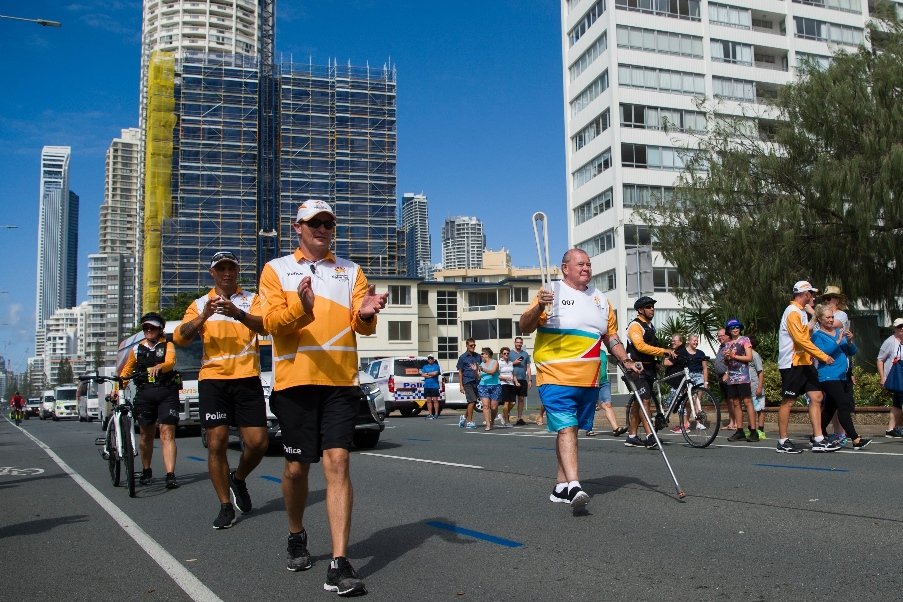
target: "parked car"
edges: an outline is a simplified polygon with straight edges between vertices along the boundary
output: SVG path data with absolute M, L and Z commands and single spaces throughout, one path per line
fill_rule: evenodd
M 33 416 L 36 417 L 40 417 L 41 413 L 41 398 L 31 398 L 27 400 L 25 410 L 25 418 L 28 419 Z
M 387 414 L 397 410 L 404 416 L 416 415 L 423 409 L 426 401 L 423 394 L 423 379 L 419 370 L 426 364 L 426 357 L 420 356 L 382 358 L 372 361 L 367 368 L 367 372 L 377 383 L 384 399 Z M 445 404 L 445 386 L 440 382 L 440 413 Z
M 467 403 L 465 395 L 460 389 L 459 384 L 459 373 L 455 371 L 442 372 L 442 378 L 445 390 L 445 407 L 453 409 L 466 409 Z

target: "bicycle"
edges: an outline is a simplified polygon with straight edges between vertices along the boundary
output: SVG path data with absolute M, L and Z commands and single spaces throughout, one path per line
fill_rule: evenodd
M 24 415 L 23 409 L 14 407 L 11 411 L 11 418 L 14 422 L 18 426 L 20 425 Z
M 690 446 L 703 449 L 714 441 L 720 429 L 720 404 L 708 390 L 700 385 L 694 385 L 690 377 L 689 369 L 685 367 L 682 371 L 653 381 L 656 394 L 652 396 L 657 409 L 653 423 L 654 428 L 657 432 L 667 426 L 671 415 L 676 413 L 679 417 L 681 434 Z M 663 412 L 660 402 L 662 384 L 675 379 L 682 376 L 680 383 L 673 390 L 667 407 Z M 628 417 L 634 400 L 632 396 L 627 404 L 626 411 Z M 686 403 L 692 398 L 692 403 Z
M 101 453 L 102 458 L 108 462 L 110 478 L 114 487 L 118 487 L 121 482 L 121 471 L 124 464 L 129 497 L 135 498 L 135 468 L 134 461 L 137 451 L 133 426 L 133 417 L 134 407 L 128 390 L 123 390 L 123 398 L 118 400 L 115 394 L 108 395 L 106 400 L 113 403 L 112 415 L 108 421 L 105 430 L 105 436 L 96 439 L 94 444 L 102 446 Z M 107 381 L 115 383 L 121 388 L 123 383 L 130 379 L 113 376 L 88 375 L 79 377 L 80 381 L 92 381 L 99 383 Z

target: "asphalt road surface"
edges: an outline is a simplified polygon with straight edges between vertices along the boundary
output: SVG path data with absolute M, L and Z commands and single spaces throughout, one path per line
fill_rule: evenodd
M 457 413 L 438 420 L 392 417 L 376 449 L 353 452 L 354 514 L 349 556 L 369 589 L 369 598 L 383 600 L 672 600 L 897 599 L 903 586 L 900 553 L 903 441 L 880 438 L 865 450 L 820 454 L 775 454 L 775 441 L 729 444 L 723 435 L 709 450 L 687 448 L 679 436 L 666 435 L 666 452 L 688 497 L 680 501 L 659 452 L 627 447 L 606 433 L 580 440 L 581 482 L 592 498 L 585 515 L 575 517 L 567 505 L 549 503 L 555 468 L 555 437 L 534 426 L 482 432 L 457 429 Z M 163 488 L 159 446 L 152 465 L 157 479 L 130 500 L 124 487 L 113 488 L 93 440 L 102 433 L 97 423 L 26 421 L 20 430 L 3 418 L 0 422 L 0 489 L 3 508 L 0 523 L 2 592 L 4 600 L 316 600 L 336 596 L 322 590 L 330 550 L 321 470 L 313 468 L 306 524 L 315 567 L 303 573 L 287 572 L 284 559 L 287 529 L 279 483 L 283 459 L 269 454 L 247 482 L 256 508 L 227 531 L 210 528 L 219 508 L 206 474 L 206 454 L 197 435 L 179 436 L 177 472 L 183 487 L 170 491 Z M 229 452 L 234 466 L 239 454 L 237 446 Z

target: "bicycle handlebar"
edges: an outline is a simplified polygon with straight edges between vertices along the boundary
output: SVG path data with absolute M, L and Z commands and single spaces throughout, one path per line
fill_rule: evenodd
M 78 376 L 78 380 L 81 381 L 107 382 L 114 382 L 120 385 L 132 379 L 134 374 L 124 378 L 119 376 L 91 375 Z

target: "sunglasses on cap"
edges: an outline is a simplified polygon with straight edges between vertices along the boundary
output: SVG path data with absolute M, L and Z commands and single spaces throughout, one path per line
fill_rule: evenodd
M 336 222 L 333 220 L 323 220 L 316 218 L 303 222 L 311 228 L 316 229 L 322 226 L 329 230 L 333 230 L 336 226 Z

